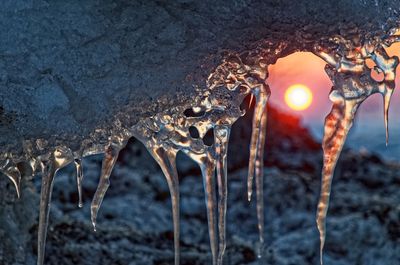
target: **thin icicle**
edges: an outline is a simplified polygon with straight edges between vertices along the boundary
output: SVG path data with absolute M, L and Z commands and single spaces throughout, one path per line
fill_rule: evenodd
M 226 126 L 216 126 L 215 129 L 215 141 L 216 163 L 219 201 L 218 202 L 218 225 L 219 241 L 218 258 L 217 265 L 223 265 L 223 259 L 226 247 L 226 222 L 227 200 L 227 195 L 228 191 L 227 186 L 227 155 L 229 139 L 230 131 L 230 127 Z
M 148 149 L 161 168 L 167 180 L 170 192 L 172 204 L 173 221 L 174 233 L 174 247 L 175 265 L 180 265 L 180 219 L 179 186 L 179 182 L 177 170 L 176 165 L 176 157 L 177 151 L 173 149 L 166 150 L 160 146 L 156 148 L 148 148 Z
M 371 57 L 376 64 L 375 69 L 377 71 L 384 74 L 384 78 L 382 82 L 378 82 L 379 90 L 383 97 L 384 109 L 384 120 L 386 136 L 386 145 L 388 145 L 389 137 L 389 110 L 391 98 L 393 94 L 395 87 L 396 69 L 399 62 L 399 57 L 395 56 L 390 57 L 384 48 L 384 46 L 380 45 L 371 53 Z
M 202 172 L 203 182 L 205 194 L 205 200 L 207 209 L 208 225 L 212 258 L 212 264 L 215 265 L 217 264 L 218 256 L 218 248 L 217 225 L 217 219 L 216 210 L 217 206 L 216 195 L 216 189 L 214 176 L 215 174 L 215 164 L 212 160 L 208 158 L 204 158 L 203 162 L 199 164 Z
M 390 103 L 393 92 L 393 90 L 388 90 L 383 94 L 384 110 L 384 120 L 386 136 L 386 146 L 388 145 L 389 141 L 389 113 Z
M 268 86 L 262 85 L 254 89 L 253 93 L 256 100 L 252 126 L 252 131 L 250 147 L 250 153 L 248 175 L 247 183 L 248 193 L 248 200 L 251 200 L 253 185 L 253 180 L 255 172 L 255 166 L 257 157 L 257 153 L 260 145 L 259 141 L 261 132 L 261 122 L 262 118 L 268 99 L 270 92 Z
M 120 150 L 124 147 L 126 143 L 121 144 L 121 141 L 114 142 L 110 142 L 106 147 L 104 157 L 102 162 L 102 166 L 101 173 L 98 186 L 92 201 L 91 206 L 91 220 L 95 232 L 96 230 L 96 222 L 98 211 L 100 207 L 106 192 L 110 184 L 109 179 L 113 168 L 117 160 Z
M 82 164 L 82 159 L 80 158 L 76 158 L 74 161 L 76 169 L 76 177 L 78 192 L 79 200 L 78 207 L 81 208 L 83 207 L 82 192 L 83 171 Z
M 42 179 L 40 202 L 39 224 L 38 231 L 38 254 L 37 265 L 44 265 L 45 249 L 47 230 L 48 226 L 52 192 L 53 188 L 53 184 L 54 178 L 58 170 L 69 164 L 72 160 L 72 155 L 69 149 L 65 148 L 57 148 L 54 152 L 44 168 Z
M 20 198 L 21 192 L 20 186 L 21 180 L 21 174 L 19 170 L 16 166 L 11 166 L 6 169 L 7 170 L 2 171 L 11 181 L 16 189 L 17 197 Z
M 266 107 L 261 120 L 259 139 L 259 146 L 257 152 L 256 164 L 255 169 L 256 186 L 257 208 L 258 227 L 259 233 L 259 244 L 257 252 L 258 258 L 261 258 L 264 244 L 264 195 L 263 191 L 264 175 L 263 168 L 264 170 L 264 150 L 266 137 L 267 115 L 267 109 Z
M 322 172 L 322 179 L 319 203 L 318 202 L 317 216 L 316 220 L 318 229 L 320 234 L 320 259 L 321 265 L 323 264 L 323 251 L 326 235 L 326 217 L 329 204 L 329 200 L 330 196 L 332 179 L 336 164 L 341 152 L 348 133 L 352 125 L 357 110 L 362 101 L 357 99 L 347 100 L 339 96 L 334 96 L 336 91 L 332 92 L 331 97 L 334 101 L 332 109 L 325 120 L 323 144 L 324 162 Z

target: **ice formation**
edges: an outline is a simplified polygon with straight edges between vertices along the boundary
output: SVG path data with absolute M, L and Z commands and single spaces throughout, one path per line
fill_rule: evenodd
M 41 150 L 42 140 L 26 143 L 26 161 L 13 161 L 12 157 L 0 162 L 0 170 L 13 182 L 19 197 L 21 174 L 19 168 L 23 162 L 29 169 L 29 174 L 42 173 L 42 181 L 38 243 L 38 265 L 43 265 L 45 257 L 45 246 L 53 181 L 58 170 L 72 162 L 76 164 L 76 178 L 79 194 L 79 206 L 82 207 L 81 190 L 83 178 L 82 158 L 91 154 L 104 153 L 100 179 L 91 207 L 93 228 L 96 229 L 96 218 L 106 192 L 110 184 L 110 176 L 120 151 L 125 145 L 129 138 L 134 137 L 140 140 L 160 166 L 166 178 L 170 191 L 172 204 L 175 254 L 175 265 L 179 264 L 180 249 L 179 244 L 179 180 L 176 165 L 176 154 L 181 151 L 198 164 L 202 172 L 212 257 L 212 264 L 222 265 L 226 244 L 227 179 L 227 154 L 230 131 L 233 123 L 245 113 L 240 106 L 246 96 L 251 95 L 255 102 L 250 148 L 249 168 L 247 177 L 248 199 L 252 199 L 253 183 L 255 178 L 259 240 L 258 255 L 261 256 L 264 239 L 263 161 L 267 119 L 266 106 L 271 92 L 267 84 L 268 66 L 265 56 L 275 51 L 263 47 L 254 52 L 239 54 L 229 53 L 221 64 L 209 75 L 205 88 L 197 87 L 198 96 L 192 100 L 190 108 L 175 107 L 141 120 L 130 128 L 124 128 L 118 120 L 114 123 L 121 131 L 111 136 L 107 144 L 92 145 L 84 142 L 78 150 L 72 150 L 66 146 L 57 146 L 52 153 L 46 153 L 39 156 L 33 156 L 32 148 Z M 388 111 L 391 97 L 394 89 L 395 71 L 398 64 L 398 57 L 387 55 L 385 48 L 400 40 L 396 28 L 379 37 L 357 36 L 350 40 L 344 39 L 339 36 L 321 41 L 314 49 L 314 53 L 327 62 L 326 71 L 333 83 L 333 87 L 330 96 L 333 106 L 325 122 L 325 130 L 323 142 L 324 160 L 322 175 L 321 195 L 317 212 L 317 224 L 320 234 L 321 248 L 320 246 L 321 264 L 323 263 L 323 249 L 326 235 L 325 224 L 334 169 L 358 108 L 363 101 L 374 93 L 381 93 L 384 99 L 384 112 L 386 131 L 388 124 Z M 213 145 L 207 145 L 203 140 L 210 131 L 214 134 Z M 370 74 L 373 70 L 384 75 L 382 80 L 377 80 Z
M 192 108 L 179 113 L 173 110 L 169 113 L 161 113 L 156 115 L 149 120 L 140 121 L 133 129 L 132 134 L 143 142 L 151 154 L 159 164 L 165 175 L 170 189 L 173 208 L 175 239 L 175 264 L 179 264 L 179 196 L 178 179 L 175 162 L 176 152 L 181 151 L 198 164 L 201 169 L 206 197 L 206 202 L 211 250 L 213 264 L 222 264 L 226 246 L 225 235 L 225 230 L 227 202 L 227 151 L 231 125 L 244 113 L 240 108 L 240 104 L 247 95 L 252 94 L 255 99 L 255 113 L 253 121 L 253 129 L 250 152 L 251 153 L 249 175 L 249 194 L 251 194 L 253 176 L 256 176 L 257 198 L 259 216 L 260 242 L 263 241 L 263 230 L 262 175 L 262 163 L 266 124 L 266 105 L 269 94 L 269 88 L 265 81 L 267 77 L 267 65 L 263 64 L 261 59 L 252 67 L 244 64 L 238 55 L 232 54 L 209 76 L 207 83 L 208 90 L 194 103 Z M 203 139 L 209 130 L 213 130 L 214 138 L 214 144 L 209 146 L 204 143 Z M 215 171 L 217 179 L 215 181 Z
M 374 93 L 378 93 L 382 94 L 384 102 L 384 115 L 386 134 L 386 143 L 388 143 L 388 112 L 391 97 L 394 91 L 396 70 L 399 60 L 397 56 L 390 57 L 384 49 L 400 39 L 396 36 L 392 35 L 382 39 L 367 40 L 363 43 L 356 43 L 342 39 L 338 36 L 330 40 L 338 45 L 330 51 L 317 46 L 314 52 L 327 62 L 326 71 L 333 83 L 333 86 L 329 96 L 333 104 L 332 110 L 325 119 L 324 136 L 322 145 L 324 154 L 322 176 L 321 193 L 317 213 L 317 224 L 320 235 L 320 261 L 323 265 L 323 250 L 325 242 L 326 232 L 325 226 L 331 188 L 332 179 L 335 167 L 349 131 L 352 126 L 357 110 L 362 102 Z M 376 71 L 383 74 L 383 80 L 375 80 L 370 71 Z M 370 69 L 367 64 L 367 60 L 372 60 L 375 65 Z

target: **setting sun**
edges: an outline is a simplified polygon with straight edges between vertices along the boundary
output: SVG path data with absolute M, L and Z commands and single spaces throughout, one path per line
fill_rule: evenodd
M 286 90 L 285 95 L 285 101 L 288 106 L 292 109 L 298 111 L 304 110 L 308 108 L 311 105 L 312 101 L 312 93 L 310 89 L 306 86 L 301 84 L 296 84 L 291 86 Z

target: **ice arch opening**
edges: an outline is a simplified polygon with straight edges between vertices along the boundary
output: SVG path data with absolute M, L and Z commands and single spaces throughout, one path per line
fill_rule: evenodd
M 288 112 L 298 114 L 302 119 L 303 123 L 312 128 L 317 122 L 322 131 L 322 121 L 328 113 L 330 109 L 330 103 L 328 98 L 332 83 L 324 69 L 326 62 L 311 52 L 296 52 L 278 59 L 276 63 L 269 66 L 269 76 L 267 81 L 270 86 L 272 91 L 270 103 Z M 285 90 L 292 84 L 303 84 L 311 89 L 314 99 L 309 108 L 303 111 L 294 111 L 285 104 L 284 97 Z

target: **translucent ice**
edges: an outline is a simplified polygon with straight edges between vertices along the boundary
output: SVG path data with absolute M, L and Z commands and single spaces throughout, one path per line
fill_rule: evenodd
M 16 166 L 11 163 L 12 162 L 8 160 L 6 161 L 5 161 L 4 165 L 0 166 L 0 171 L 10 179 L 14 186 L 15 187 L 18 198 L 20 197 L 20 188 L 21 178 L 21 174 L 19 170 Z
M 215 126 L 215 140 L 216 162 L 217 173 L 218 191 L 219 200 L 218 205 L 218 224 L 219 240 L 218 259 L 217 263 L 219 265 L 223 263 L 223 257 L 225 252 L 226 246 L 226 222 L 227 200 L 228 189 L 227 186 L 227 155 L 229 139 L 230 132 L 230 128 L 226 126 Z
M 82 188 L 83 174 L 82 163 L 82 159 L 80 158 L 76 158 L 74 161 L 76 169 L 76 179 L 77 183 L 79 200 L 78 205 L 81 209 L 83 207 L 82 196 Z
M 250 178 L 256 175 L 257 197 L 260 237 L 260 242 L 263 242 L 263 210 L 262 187 L 263 148 L 265 140 L 266 118 L 266 105 L 270 92 L 265 80 L 267 76 L 266 65 L 258 62 L 251 66 L 244 64 L 238 55 L 232 53 L 209 77 L 207 81 L 207 90 L 202 92 L 202 97 L 193 105 L 181 113 L 166 114 L 162 113 L 153 116 L 151 120 L 139 122 L 132 130 L 133 135 L 142 141 L 161 167 L 166 177 L 170 187 L 173 209 L 175 233 L 175 263 L 178 264 L 179 258 L 179 243 L 177 239 L 179 235 L 178 218 L 179 213 L 178 184 L 175 162 L 176 153 L 182 151 L 198 164 L 202 172 L 208 221 L 210 242 L 212 255 L 212 264 L 223 264 L 223 259 L 226 246 L 226 215 L 228 191 L 227 186 L 227 152 L 231 125 L 244 114 L 239 106 L 247 95 L 253 95 L 256 101 L 255 117 L 253 121 L 253 128 L 250 163 L 252 168 Z M 213 144 L 206 143 L 205 137 L 210 130 L 214 131 Z
M 91 206 L 91 218 L 94 231 L 96 231 L 96 222 L 98 211 L 100 207 L 106 192 L 110 184 L 109 179 L 113 168 L 117 160 L 120 150 L 126 145 L 126 140 L 122 138 L 118 137 L 114 137 L 105 148 L 105 152 L 103 160 L 102 165 L 101 173 L 98 186 L 92 201 Z
M 53 153 L 50 157 L 45 163 L 45 166 L 43 171 L 40 201 L 39 227 L 38 230 L 38 256 L 37 265 L 44 265 L 45 244 L 46 242 L 47 230 L 49 219 L 50 208 L 53 185 L 54 178 L 58 170 L 64 167 L 73 161 L 73 158 L 71 150 L 65 147 L 58 147 Z
M 170 192 L 171 197 L 173 218 L 174 237 L 175 265 L 180 265 L 180 245 L 179 241 L 180 233 L 180 216 L 179 193 L 179 182 L 177 170 L 176 165 L 176 150 L 171 149 L 166 151 L 163 147 L 153 147 L 148 149 L 151 154 L 160 166 L 166 178 Z
M 128 128 L 123 126 L 120 120 L 115 121 L 113 134 L 102 130 L 94 132 L 90 141 L 84 141 L 72 151 L 67 147 L 50 148 L 44 138 L 24 142 L 24 159 L 29 168 L 28 175 L 41 171 L 42 177 L 38 241 L 38 265 L 43 265 L 46 236 L 49 218 L 51 196 L 54 177 L 59 169 L 70 163 L 75 162 L 80 208 L 82 204 L 82 157 L 95 154 L 104 153 L 99 183 L 91 205 L 92 224 L 95 230 L 98 212 L 109 185 L 111 173 L 120 152 L 130 137 L 135 137 L 143 143 L 162 169 L 169 187 L 171 198 L 174 235 L 175 265 L 180 264 L 180 231 L 179 180 L 176 165 L 177 152 L 182 152 L 198 164 L 202 173 L 208 222 L 209 234 L 213 265 L 223 265 L 226 245 L 226 219 L 228 190 L 227 155 L 231 127 L 244 113 L 240 106 L 244 99 L 250 95 L 255 104 L 250 143 L 249 168 L 247 178 L 247 198 L 251 199 L 253 191 L 253 183 L 255 178 L 259 242 L 257 254 L 261 258 L 264 241 L 264 198 L 263 191 L 264 147 L 266 139 L 267 113 L 267 104 L 271 92 L 267 83 L 267 62 L 273 62 L 277 54 L 285 54 L 284 49 L 288 47 L 287 43 L 276 44 L 265 42 L 250 52 L 225 54 L 224 59 L 209 75 L 203 87 L 195 87 L 196 95 L 192 101 L 142 118 Z M 393 43 L 400 41 L 397 29 L 378 37 L 357 36 L 349 40 L 338 36 L 322 41 L 314 46 L 313 52 L 327 62 L 326 71 L 333 83 L 330 98 L 333 103 L 332 109 L 325 121 L 323 144 L 324 158 L 323 162 L 321 192 L 316 218 L 321 242 L 320 249 L 321 265 L 326 235 L 326 221 L 333 174 L 348 133 L 351 128 L 358 108 L 372 94 L 379 93 L 383 96 L 386 143 L 389 139 L 388 126 L 388 117 L 390 102 L 395 86 L 395 71 L 399 62 L 397 56 L 389 56 L 385 49 Z M 13 183 L 20 197 L 21 170 L 16 166 L 21 161 L 7 154 L 2 155 L 0 169 Z M 213 139 L 206 139 L 210 132 L 214 134 Z M 374 74 L 382 75 L 381 79 L 376 78 Z
M 386 143 L 388 143 L 388 112 L 390 104 L 390 100 L 395 87 L 395 78 L 396 70 L 399 60 L 397 56 L 390 57 L 385 50 L 386 47 L 398 39 L 389 35 L 382 39 L 365 40 L 364 43 L 357 43 L 343 39 L 339 36 L 330 40 L 335 44 L 334 48 L 329 50 L 316 46 L 316 53 L 327 62 L 326 71 L 333 83 L 332 90 L 330 96 L 333 106 L 331 111 L 325 120 L 324 135 L 323 143 L 324 161 L 322 172 L 322 176 L 321 193 L 317 213 L 317 224 L 320 235 L 320 261 L 323 265 L 323 252 L 326 235 L 326 217 L 329 204 L 329 200 L 331 189 L 331 184 L 336 164 L 346 139 L 348 133 L 353 123 L 358 108 L 368 97 L 375 93 L 382 94 L 384 101 L 384 115 L 386 135 Z M 370 71 L 376 71 L 383 74 L 383 80 L 376 80 Z M 372 61 L 374 65 L 371 70 L 368 65 L 368 60 Z

